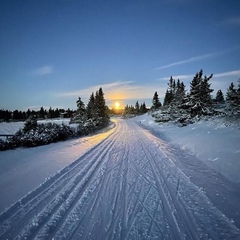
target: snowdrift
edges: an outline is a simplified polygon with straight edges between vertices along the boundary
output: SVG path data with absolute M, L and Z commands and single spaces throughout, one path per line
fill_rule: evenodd
M 156 123 L 154 118 L 150 114 L 146 114 L 133 119 L 154 134 L 160 137 L 166 141 L 178 146 L 180 148 L 188 151 L 206 164 L 214 169 L 232 181 L 236 182 L 240 182 L 240 133 L 239 135 L 240 129 L 238 125 L 233 123 L 229 124 L 224 119 L 217 117 L 211 118 L 207 121 L 204 119 L 184 127 L 180 127 L 175 123 L 171 122 L 161 123 Z

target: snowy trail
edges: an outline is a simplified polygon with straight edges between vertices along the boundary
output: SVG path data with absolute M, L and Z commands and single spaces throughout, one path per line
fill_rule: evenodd
M 211 203 L 202 190 L 192 183 L 189 179 L 166 153 L 163 147 L 166 143 L 155 137 L 132 121 L 118 120 L 115 131 L 104 140 L 77 160 L 65 168 L 10 208 L 0 215 L 0 239 L 7 239 L 240 239 L 240 230 L 230 221 Z

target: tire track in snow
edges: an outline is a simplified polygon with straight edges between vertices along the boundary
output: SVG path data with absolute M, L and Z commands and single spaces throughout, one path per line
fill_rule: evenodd
M 183 207 L 181 201 L 177 197 L 176 193 L 168 183 L 168 181 L 165 176 L 165 173 L 161 169 L 156 162 L 156 156 L 153 155 L 154 149 L 149 150 L 146 146 L 142 138 L 141 143 L 142 145 L 150 166 L 152 170 L 156 184 L 158 189 L 159 195 L 163 203 L 163 208 L 167 219 L 170 225 L 170 229 L 175 240 L 176 239 L 182 239 L 187 232 L 188 239 L 199 239 L 197 233 L 191 229 L 196 229 L 196 227 L 193 228 L 192 225 L 194 225 L 194 220 L 187 211 L 187 209 Z M 173 209 L 170 202 L 168 196 L 168 192 L 170 196 L 175 209 Z M 164 189 L 164 186 L 168 187 Z M 179 218 L 180 220 L 180 225 L 179 222 Z

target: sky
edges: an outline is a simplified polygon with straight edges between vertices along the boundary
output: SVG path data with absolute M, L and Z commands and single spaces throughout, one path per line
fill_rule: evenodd
M 236 86 L 240 77 L 240 0 L 234 0 L 114 0 L 75 0 L 0 0 L 0 109 L 13 110 L 22 110 L 43 108 L 64 108 L 76 109 L 76 101 L 80 96 L 86 104 L 91 94 L 102 86 L 107 104 L 111 107 L 115 101 L 119 101 L 122 106 L 145 101 L 150 108 L 154 91 L 158 92 L 160 99 L 164 98 L 170 76 L 184 82 L 187 87 L 195 74 L 202 68 L 205 75 L 213 74 L 211 82 L 215 92 L 220 88 L 224 93 L 232 81 Z

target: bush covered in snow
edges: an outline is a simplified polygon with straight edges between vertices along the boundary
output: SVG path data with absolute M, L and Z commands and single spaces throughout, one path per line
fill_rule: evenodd
M 108 126 L 109 122 L 108 109 L 105 102 L 104 95 L 101 87 L 94 96 L 93 92 L 86 108 L 80 97 L 77 101 L 77 110 L 75 115 L 71 119 L 70 123 L 78 124 L 77 131 L 75 132 L 69 127 L 71 126 L 61 125 L 54 123 L 38 124 L 36 119 L 32 117 L 26 120 L 23 129 L 18 131 L 13 137 L 8 139 L 5 141 L 0 141 L 0 150 L 4 150 L 19 147 L 31 147 L 49 144 L 50 143 L 65 140 L 71 137 L 75 137 L 89 134 Z
M 18 147 L 33 147 L 47 144 L 59 141 L 63 141 L 75 135 L 73 131 L 69 126 L 56 124 L 57 123 L 38 124 L 36 125 L 31 123 L 35 122 L 31 120 L 27 120 L 25 124 L 24 128 L 19 130 L 14 136 L 10 138 L 5 141 L 1 140 L 0 143 L 0 150 L 4 150 L 11 149 Z
M 232 82 L 227 92 L 226 97 L 226 102 L 224 98 L 222 91 L 218 89 L 217 94 L 215 100 L 211 95 L 214 89 L 211 89 L 211 83 L 209 83 L 213 75 L 207 76 L 209 77 L 203 75 L 203 70 L 199 70 L 193 78 L 193 79 L 190 83 L 190 90 L 187 94 L 186 92 L 184 83 L 179 80 L 176 81 L 171 77 L 169 81 L 164 100 L 163 106 L 155 107 L 156 98 L 158 97 L 157 95 L 153 97 L 152 115 L 155 119 L 156 122 L 164 122 L 173 121 L 179 123 L 180 126 L 185 126 L 189 124 L 197 121 L 200 119 L 207 119 L 213 116 L 223 116 L 229 120 L 235 120 L 239 118 L 240 110 L 240 80 L 237 89 Z
M 71 122 L 71 123 L 75 123 L 79 124 L 77 131 L 77 135 L 85 135 L 93 132 L 107 126 L 109 123 L 108 107 L 106 105 L 102 88 L 99 88 L 99 89 L 94 96 L 93 92 L 90 96 L 90 97 L 89 101 L 86 107 L 80 97 L 78 99 L 76 103 L 77 103 L 77 109 L 76 114 L 72 117 Z

